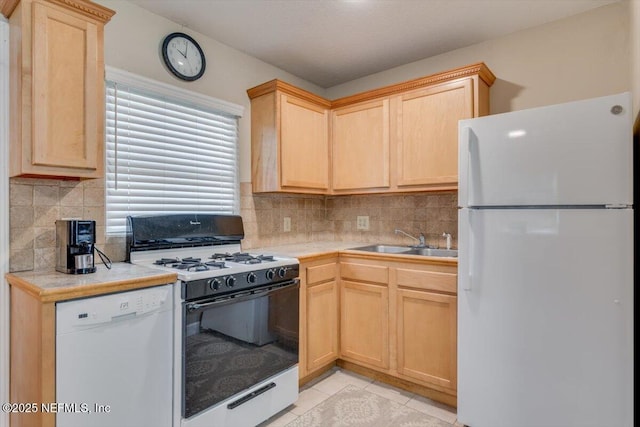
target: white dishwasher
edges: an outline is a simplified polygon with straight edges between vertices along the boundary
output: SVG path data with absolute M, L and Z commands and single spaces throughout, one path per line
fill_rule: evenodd
M 173 299 L 172 284 L 155 287 L 64 302 L 56 304 L 56 409 L 56 427 L 154 427 L 171 426 L 172 420 L 173 314 Z

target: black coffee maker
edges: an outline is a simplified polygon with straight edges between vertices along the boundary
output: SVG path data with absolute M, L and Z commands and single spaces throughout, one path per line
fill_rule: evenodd
M 57 257 L 56 270 L 60 272 L 71 274 L 81 274 L 92 273 L 96 271 L 94 263 L 94 250 L 96 231 L 96 225 L 95 221 L 89 220 L 56 220 L 56 235 Z

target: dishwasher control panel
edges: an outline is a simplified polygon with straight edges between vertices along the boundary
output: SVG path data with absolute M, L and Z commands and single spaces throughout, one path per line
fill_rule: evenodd
M 73 332 L 91 326 L 109 323 L 144 315 L 149 313 L 171 309 L 173 296 L 172 291 L 172 285 L 163 286 L 98 296 L 58 303 L 56 307 L 56 323 L 57 333 Z

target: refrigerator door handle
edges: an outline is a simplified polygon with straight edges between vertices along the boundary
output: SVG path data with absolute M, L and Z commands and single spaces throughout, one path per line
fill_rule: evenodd
M 474 260 L 475 244 L 473 236 L 472 221 L 473 210 L 468 208 L 460 208 L 458 214 L 459 229 L 458 244 L 459 251 L 458 268 L 458 280 L 460 292 L 467 292 L 471 290 L 474 273 Z
M 460 185 L 459 190 L 459 197 L 466 202 L 461 205 L 467 207 L 473 206 L 473 182 L 472 177 L 474 157 L 478 157 L 477 138 L 471 127 L 465 126 L 461 128 L 461 141 L 465 141 L 466 151 L 467 152 L 461 151 L 462 156 L 460 160 L 461 166 L 461 177 L 464 181 L 464 185 Z
M 467 226 L 468 240 L 468 256 L 467 261 L 468 265 L 467 272 L 467 277 L 463 284 L 462 290 L 466 291 L 471 291 L 473 278 L 474 274 L 474 248 L 475 244 L 474 243 L 472 221 L 473 209 L 467 209 L 467 218 L 468 222 Z

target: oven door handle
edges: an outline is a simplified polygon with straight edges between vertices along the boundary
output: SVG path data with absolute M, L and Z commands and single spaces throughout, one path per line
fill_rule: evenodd
M 188 312 L 192 312 L 211 306 L 219 304 L 227 303 L 231 301 L 236 302 L 240 302 L 244 300 L 265 296 L 280 290 L 299 286 L 300 280 L 298 279 L 294 279 L 291 281 L 269 287 L 263 290 L 256 290 L 239 293 L 223 297 L 221 297 L 205 302 L 198 303 L 194 302 L 186 304 L 186 308 Z

